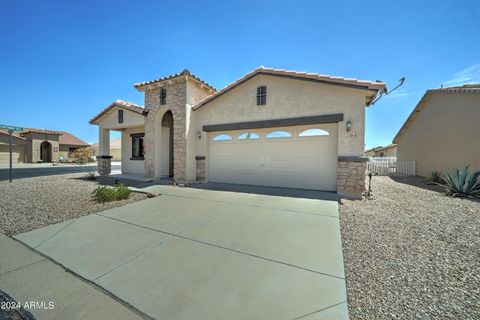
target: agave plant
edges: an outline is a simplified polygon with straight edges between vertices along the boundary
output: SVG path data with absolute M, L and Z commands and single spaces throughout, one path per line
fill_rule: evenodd
M 446 172 L 442 178 L 445 182 L 444 186 L 445 186 L 447 194 L 452 196 L 467 197 L 480 197 L 480 170 L 475 171 L 470 171 L 467 165 L 464 169 L 453 169 Z

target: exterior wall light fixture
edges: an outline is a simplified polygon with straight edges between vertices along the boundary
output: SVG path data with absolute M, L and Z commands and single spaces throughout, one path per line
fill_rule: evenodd
M 349 132 L 352 130 L 352 123 L 349 119 L 346 123 L 346 131 Z
M 202 133 L 199 131 L 197 131 L 197 135 L 198 139 L 201 139 L 202 137 Z

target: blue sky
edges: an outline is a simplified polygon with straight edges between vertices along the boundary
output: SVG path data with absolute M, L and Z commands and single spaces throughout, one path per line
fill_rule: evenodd
M 216 87 L 221 88 L 259 65 L 372 80 L 384 80 L 392 88 L 403 75 L 407 78 L 405 85 L 391 96 L 385 97 L 367 111 L 366 146 L 388 145 L 426 89 L 465 82 L 480 82 L 480 6 L 474 1 L 327 1 L 216 1 L 158 1 L 148 0 L 126 1 L 36 1 L 0 0 L 0 124 L 68 130 L 90 143 L 98 140 L 96 127 L 89 125 L 88 120 L 116 98 L 143 104 L 142 94 L 133 89 L 132 83 L 149 80 L 188 69 Z

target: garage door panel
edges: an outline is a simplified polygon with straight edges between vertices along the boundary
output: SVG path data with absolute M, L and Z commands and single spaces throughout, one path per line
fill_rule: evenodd
M 235 139 L 229 141 L 215 142 L 210 140 L 209 144 L 208 169 L 208 180 L 214 182 L 220 182 L 309 189 L 326 190 L 336 190 L 337 149 L 336 124 L 334 125 L 324 125 L 323 129 L 327 130 L 330 134 L 329 136 L 311 137 L 299 137 L 297 134 L 313 126 L 282 128 L 278 129 L 292 133 L 292 138 L 265 138 L 266 134 L 275 130 L 271 129 L 265 129 L 253 130 L 262 138 L 253 140 L 238 140 L 237 137 L 243 132 L 233 131 L 220 132 L 231 136 Z M 322 129 L 322 125 L 313 127 Z

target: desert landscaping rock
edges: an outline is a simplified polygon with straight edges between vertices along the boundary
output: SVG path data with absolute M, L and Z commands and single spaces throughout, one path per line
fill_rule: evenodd
M 98 185 L 93 181 L 81 180 L 86 174 L 74 174 L 40 177 L 15 180 L 11 183 L 7 182 L 0 182 L 0 232 L 9 236 L 22 233 L 48 225 L 65 221 L 78 217 L 120 206 L 147 198 L 147 194 L 132 193 L 129 199 L 125 200 L 103 203 L 97 203 L 92 196 L 92 192 Z
M 398 178 L 378 177 L 372 179 L 373 200 L 349 202 L 340 206 L 340 214 L 350 317 L 351 320 L 378 319 L 480 319 L 480 201 L 448 197 L 441 194 L 441 187 L 427 185 L 428 180 L 418 177 Z

